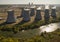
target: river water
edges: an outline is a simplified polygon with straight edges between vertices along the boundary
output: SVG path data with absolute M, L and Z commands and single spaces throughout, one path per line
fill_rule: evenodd
M 53 32 L 58 29 L 60 29 L 60 23 L 52 23 L 45 25 L 41 26 L 38 28 L 26 30 L 23 30 L 19 32 L 16 34 L 11 33 L 9 34 L 8 32 L 8 37 L 10 35 L 14 37 L 21 38 L 29 38 L 33 37 L 37 35 L 40 35 L 41 33 L 46 31 L 47 33 L 52 32 Z M 3 35 L 7 35 L 6 32 L 1 32 L 6 34 Z
M 16 37 L 22 37 L 25 38 L 23 37 L 27 38 L 32 37 L 38 35 L 39 35 L 43 32 L 48 32 L 46 33 L 53 32 L 59 28 L 60 28 L 60 23 L 49 23 L 51 24 L 40 26 L 39 28 L 27 30 L 23 30 L 14 36 L 19 35 Z
M 53 23 L 46 25 L 42 26 L 38 29 L 40 29 L 40 32 L 46 32 L 44 31 L 48 32 L 52 32 L 58 29 L 59 27 L 60 29 L 60 23 Z

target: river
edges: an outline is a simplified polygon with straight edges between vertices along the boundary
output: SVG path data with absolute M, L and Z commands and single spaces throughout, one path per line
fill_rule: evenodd
M 48 32 L 52 32 L 58 29 L 59 27 L 60 29 L 60 23 L 53 23 L 46 25 L 42 26 L 38 29 L 40 29 L 40 32 L 46 32 L 44 31 Z
M 15 34 L 14 34 L 11 32 L 9 32 L 9 33 L 0 31 L 1 32 L 3 32 L 0 34 L 4 34 L 2 35 L 7 36 L 5 35 L 10 36 L 18 38 L 29 38 L 33 37 L 37 35 L 39 35 L 43 32 L 48 32 L 46 33 L 53 32 L 58 29 L 60 29 L 60 23 L 51 23 L 46 25 L 41 26 L 38 28 L 26 30 L 23 30 Z
M 44 25 L 39 27 L 39 28 L 35 28 L 35 29 L 23 30 L 18 33 L 14 35 L 15 38 L 16 36 L 18 37 L 22 37 L 22 38 L 30 38 L 30 37 L 33 37 L 42 33 L 42 32 L 46 32 L 49 33 L 49 32 L 53 32 L 59 28 L 60 28 L 60 23 L 50 23 L 51 24 Z M 18 35 L 18 36 L 17 36 Z

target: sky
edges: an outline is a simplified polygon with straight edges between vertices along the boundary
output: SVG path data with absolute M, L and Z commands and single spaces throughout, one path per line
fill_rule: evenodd
M 0 4 L 28 4 L 29 2 L 32 3 L 33 1 L 33 4 L 60 4 L 60 0 L 0 0 Z

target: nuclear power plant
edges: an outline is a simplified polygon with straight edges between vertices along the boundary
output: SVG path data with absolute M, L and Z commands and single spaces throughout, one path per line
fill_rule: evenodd
M 10 3 L 12 4 L 8 4 L 8 6 L 6 6 L 8 8 L 5 8 L 5 5 L 6 4 L 0 5 L 0 42 L 15 42 L 13 41 L 18 42 L 60 42 L 60 5 L 59 8 L 56 4 L 50 5 L 52 4 L 48 4 L 49 2 L 47 2 L 47 0 L 44 1 L 46 2 L 48 3 L 46 3 L 42 5 L 42 3 L 38 4 L 35 4 L 37 3 L 39 3 L 35 1 L 37 0 L 33 0 L 31 1 L 34 2 L 34 4 L 32 3 L 33 4 L 28 3 L 30 4 L 14 4 Z M 9 3 L 8 0 L 6 0 L 8 3 Z M 24 3 L 27 1 L 25 0 L 24 0 L 25 2 Z M 30 1 L 32 0 L 29 0 L 28 1 L 28 2 Z M 22 0 L 21 0 L 19 1 L 24 1 Z M 36 1 L 40 1 L 41 0 L 39 0 Z M 10 1 L 11 2 L 14 0 Z M 53 1 L 49 1 L 51 2 Z M 15 1 L 16 3 L 16 0 Z
M 50 9 L 51 7 L 51 17 L 54 19 L 56 19 L 56 6 L 50 7 L 51 6 L 49 5 L 45 5 L 45 8 L 44 8 L 41 6 L 31 6 L 30 4 L 30 7 L 23 7 L 19 9 L 21 9 L 21 13 L 19 17 L 20 19 L 22 16 L 23 19 L 21 20 L 28 22 L 26 21 L 30 21 L 31 20 L 31 16 L 34 16 L 32 17 L 36 16 L 35 17 L 34 19 L 36 20 L 34 21 L 38 21 L 42 20 L 43 17 L 45 21 L 49 21 L 50 17 Z M 16 19 L 15 16 L 13 15 L 15 15 L 13 10 L 11 9 L 9 10 L 7 10 L 8 15 L 6 21 L 6 23 L 12 23 L 16 22 L 17 17 Z M 42 8 L 43 10 L 44 15 L 43 13 L 44 16 L 42 16 Z

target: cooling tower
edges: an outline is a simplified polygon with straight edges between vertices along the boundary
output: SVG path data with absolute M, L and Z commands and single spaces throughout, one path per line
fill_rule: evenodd
M 24 9 L 23 16 L 23 21 L 29 21 L 30 19 L 30 13 L 29 15 L 30 9 Z
M 45 12 L 44 17 L 46 21 L 48 21 L 50 17 L 49 14 L 49 5 L 46 5 L 45 8 Z
M 13 10 L 9 10 L 7 11 L 8 15 L 7 18 L 6 23 L 12 23 L 16 22 L 16 19 L 14 15 L 14 11 Z
M 52 6 L 51 15 L 53 18 L 54 19 L 56 19 L 56 6 L 54 6 L 53 8 Z
M 35 20 L 41 20 L 42 19 L 41 12 L 41 7 L 38 7 L 36 10 L 36 15 Z
M 30 7 L 30 16 L 34 16 L 35 14 L 35 6 L 31 6 L 33 7 Z

